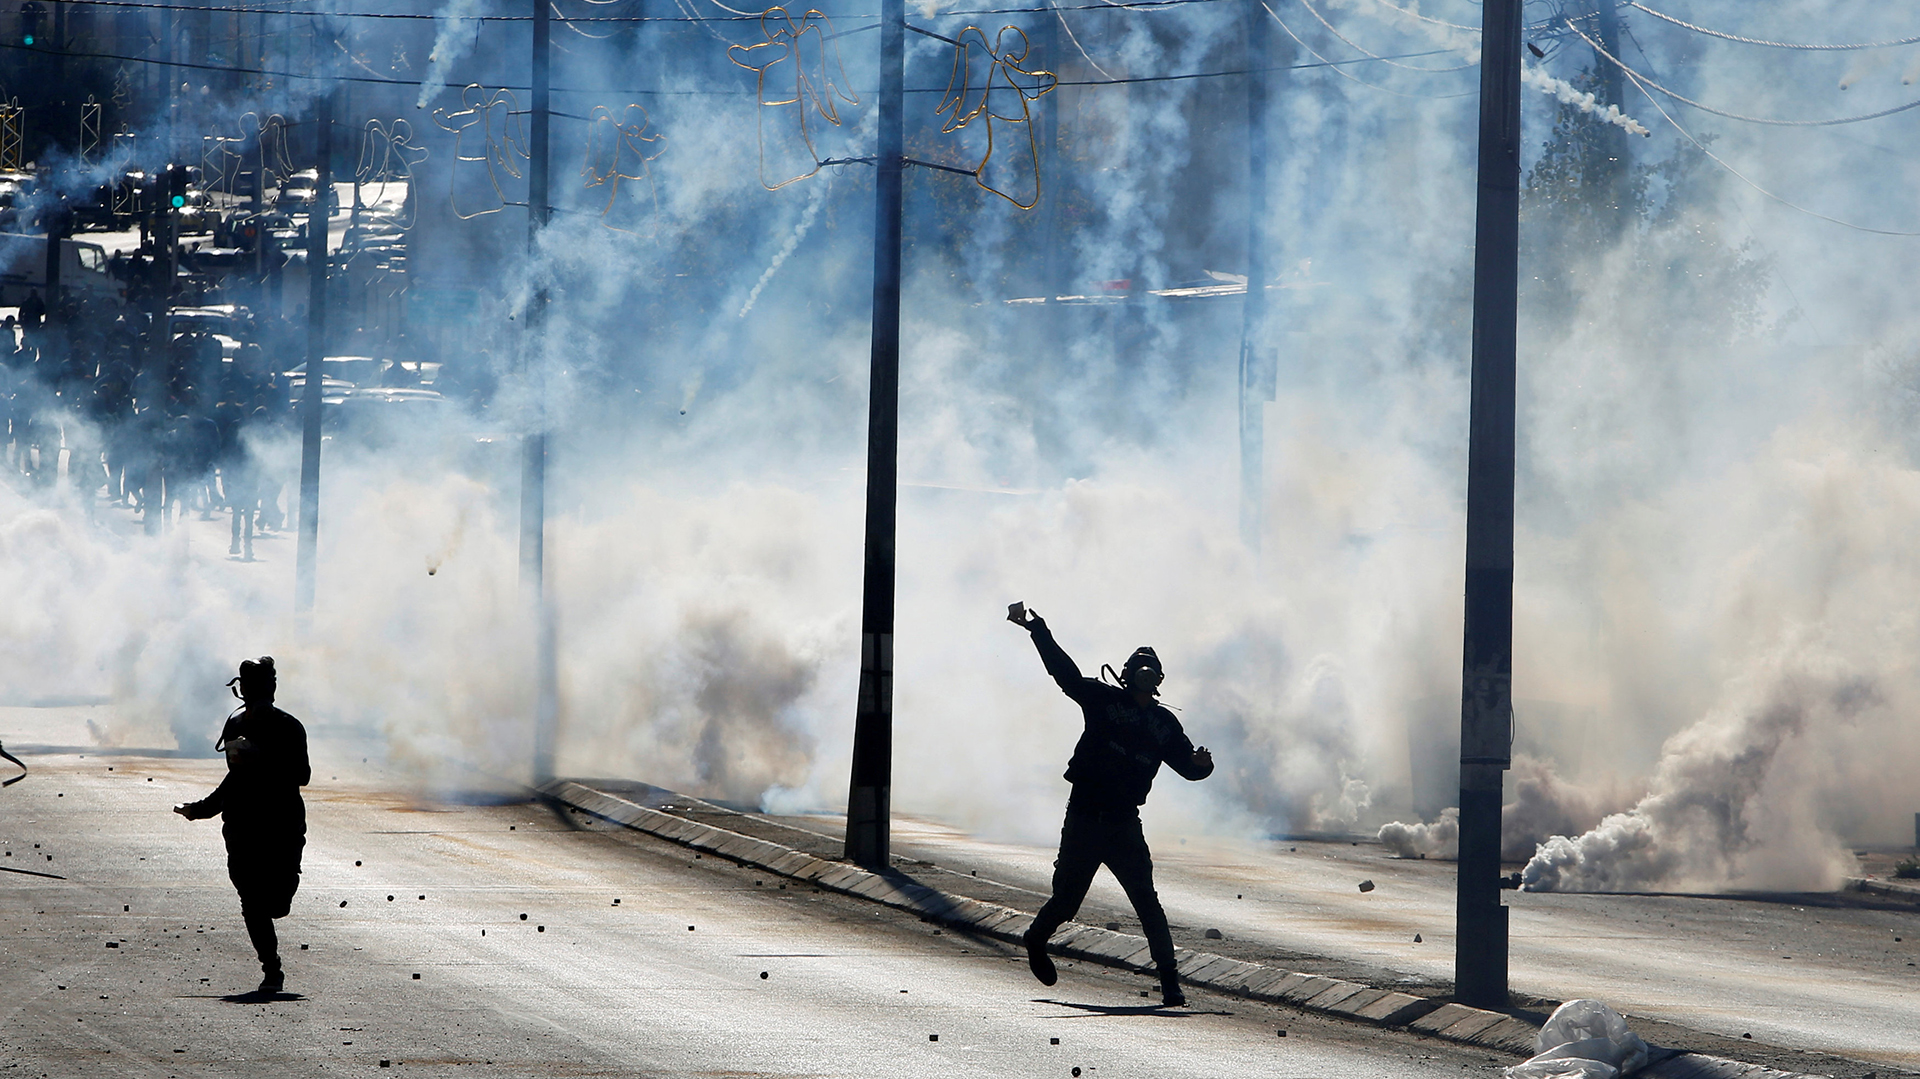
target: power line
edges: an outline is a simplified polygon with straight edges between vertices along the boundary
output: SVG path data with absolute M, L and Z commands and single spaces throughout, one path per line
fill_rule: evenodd
M 220 13 L 259 14 L 374 20 L 475 22 L 484 23 L 520 23 L 533 21 L 531 15 L 484 15 L 448 18 L 434 13 L 393 12 L 323 12 L 284 10 L 262 7 L 210 4 L 171 4 L 140 0 L 61 0 L 67 4 L 75 6 Z M 764 17 L 759 12 L 724 16 L 613 16 L 557 17 L 572 23 L 694 23 L 757 22 Z M 1147 10 L 1179 7 L 1194 4 L 1222 3 L 1230 0 L 1118 0 L 1109 2 L 1060 6 L 1059 10 Z M 932 18 L 1045 13 L 1053 9 L 1045 7 L 963 9 L 934 13 Z M 878 19 L 879 15 L 857 13 L 834 16 L 838 19 Z
M 1920 99 L 1868 114 L 1820 120 L 1788 120 L 1751 116 L 1724 111 L 1686 97 L 1655 82 L 1629 67 L 1568 21 L 1567 26 L 1600 55 L 1637 81 L 1676 100 L 1705 112 L 1733 120 L 1767 126 L 1804 127 L 1838 126 L 1886 117 L 1920 107 Z
M 1376 4 L 1390 9 L 1404 16 L 1435 25 L 1461 31 L 1466 31 L 1477 34 L 1481 32 L 1481 28 L 1467 25 L 1454 23 L 1431 17 L 1410 9 L 1400 7 L 1386 0 L 1373 0 Z
M 1920 36 L 1880 42 L 1844 44 L 1815 44 L 1783 42 L 1745 37 L 1700 26 L 1650 8 L 1634 0 L 1627 0 L 1626 5 L 1637 9 L 1669 23 L 1703 35 L 1744 44 L 1801 51 L 1853 51 L 1904 46 L 1920 43 Z
M 1447 68 L 1433 68 L 1419 67 L 1397 63 L 1373 53 L 1344 35 L 1336 28 L 1307 0 L 1296 1 L 1338 39 L 1355 50 L 1370 58 L 1383 60 L 1391 66 L 1413 71 L 1431 73 L 1443 73 L 1454 72 L 1477 68 L 1478 63 L 1469 63 Z
M 1775 193 L 1749 177 L 1720 157 L 1672 117 L 1653 95 L 1639 77 L 1575 28 L 1574 32 L 1595 48 L 1596 52 L 1614 62 L 1649 102 L 1676 131 L 1703 154 L 1733 176 L 1767 198 L 1791 209 L 1811 217 L 1857 231 L 1872 234 L 1906 238 L 1920 236 L 1920 231 L 1901 231 L 1864 226 L 1825 214 L 1797 204 Z
M 1336 62 L 1329 60 L 1306 43 L 1273 9 L 1265 0 L 1259 0 L 1262 8 L 1284 32 L 1319 62 L 1314 64 L 1294 65 L 1302 68 L 1321 67 L 1329 68 L 1344 78 L 1375 90 L 1395 96 L 1425 100 L 1441 100 L 1474 95 L 1478 90 L 1470 90 L 1455 94 L 1434 95 L 1405 93 L 1361 79 L 1343 70 L 1342 65 L 1347 63 L 1370 62 L 1367 58 Z M 1451 53 L 1455 50 L 1439 49 L 1411 56 Z M 1392 59 L 1411 58 L 1408 56 L 1397 56 Z
M 186 69 L 315 81 L 333 80 L 352 83 L 414 87 L 425 85 L 425 80 L 325 74 L 200 63 L 98 52 L 67 52 L 60 55 L 86 59 L 102 59 Z M 1320 62 L 1277 66 L 1257 69 L 1244 68 L 1153 76 L 1084 80 L 1062 80 L 1056 85 L 1089 87 L 1181 81 L 1240 76 L 1258 71 L 1300 70 L 1326 67 L 1337 69 L 1346 65 L 1376 62 L 1366 57 L 1331 62 L 1322 57 Z M 675 90 L 619 88 L 554 87 L 554 93 L 668 96 L 755 96 L 755 90 Z M 1453 50 L 1436 49 L 1375 59 L 1408 59 L 1448 53 Z M 0 49 L 47 54 L 47 50 L 0 41 Z M 906 94 L 946 94 L 948 87 L 906 88 Z M 525 91 L 526 86 L 486 83 L 503 89 Z M 469 84 L 450 80 L 436 85 L 456 86 Z

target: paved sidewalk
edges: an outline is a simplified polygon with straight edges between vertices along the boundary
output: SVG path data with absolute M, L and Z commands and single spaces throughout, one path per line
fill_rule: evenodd
M 821 855 L 826 834 L 760 816 L 732 811 L 644 784 L 555 780 L 541 793 L 578 811 L 825 889 L 910 911 L 931 922 L 1017 945 L 1032 916 L 1010 906 L 946 889 L 971 881 L 965 891 L 1007 892 L 1010 886 L 915 865 L 910 869 L 947 887 L 934 887 L 897 867 L 877 873 Z M 1524 1008 L 1499 1013 L 1349 980 L 1280 969 L 1272 965 L 1184 948 L 1177 950 L 1182 977 L 1188 984 L 1243 998 L 1282 1004 L 1385 1027 L 1402 1028 L 1523 1058 L 1531 1054 L 1544 1011 Z M 1150 961 L 1143 936 L 1069 922 L 1053 940 L 1052 950 L 1065 957 L 1117 967 L 1145 970 Z M 1814 1073 L 1781 1070 L 1706 1054 L 1660 1050 L 1643 1074 L 1659 1079 L 1797 1079 Z M 744 834 L 743 824 L 767 836 Z

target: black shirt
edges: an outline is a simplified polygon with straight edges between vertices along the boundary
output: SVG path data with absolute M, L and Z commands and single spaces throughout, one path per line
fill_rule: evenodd
M 298 789 L 311 780 L 305 730 L 296 718 L 272 706 L 246 708 L 227 720 L 219 744 L 229 747 L 229 772 L 217 789 L 206 798 L 185 807 L 191 820 L 223 815 L 223 833 L 230 839 L 266 839 L 301 836 L 305 833 L 304 805 Z
M 1129 690 L 1083 676 L 1043 623 L 1036 618 L 1031 635 L 1047 670 L 1066 695 L 1082 707 L 1085 727 L 1063 776 L 1074 786 L 1069 809 L 1134 812 L 1146 799 L 1162 762 L 1190 781 L 1205 779 L 1213 767 L 1197 767 L 1193 760 L 1194 746 L 1173 714 L 1159 703 L 1140 704 Z

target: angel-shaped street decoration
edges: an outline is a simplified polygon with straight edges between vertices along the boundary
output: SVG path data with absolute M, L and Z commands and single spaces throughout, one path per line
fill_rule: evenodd
M 585 161 L 582 170 L 585 187 L 607 187 L 608 197 L 601 215 L 603 225 L 616 231 L 629 232 L 609 222 L 609 216 L 615 208 L 623 181 L 645 182 L 646 198 L 657 212 L 657 195 L 648 164 L 665 152 L 665 135 L 646 133 L 651 118 L 640 104 L 628 104 L 620 117 L 608 106 L 598 105 L 590 111 Z
M 264 115 L 249 111 L 238 118 L 241 132 L 253 135 L 258 171 L 257 183 L 277 188 L 296 172 L 288 145 L 289 124 L 283 115 L 276 113 Z
M 381 185 L 382 191 L 376 200 L 384 196 L 384 186 L 390 184 L 404 185 L 405 196 L 399 228 L 409 230 L 415 222 L 417 204 L 413 197 L 414 169 L 428 157 L 428 149 L 411 141 L 413 133 L 410 122 L 403 118 L 397 118 L 389 123 L 376 119 L 368 121 L 363 129 L 359 156 L 355 170 L 355 180 L 362 185 Z
M 1031 114 L 1031 103 L 1055 88 L 1058 79 L 1053 72 L 1026 67 L 1031 48 L 1026 34 L 1015 26 L 1003 27 L 990 46 L 982 29 L 969 26 L 953 39 L 954 55 L 949 84 L 935 113 L 946 117 L 941 132 L 953 134 L 979 119 L 983 134 L 972 142 L 981 151 L 977 163 L 969 170 L 980 187 L 1002 197 L 1022 209 L 1033 209 L 1040 197 L 1038 147 Z M 1013 161 L 1004 152 L 996 163 L 996 140 L 1013 143 Z M 1019 124 L 1018 132 L 996 129 Z
M 511 91 L 504 88 L 490 92 L 478 84 L 470 84 L 462 89 L 460 110 L 436 109 L 432 115 L 437 125 L 454 136 L 453 166 L 450 170 L 450 203 L 455 216 L 464 220 L 502 211 L 509 202 L 502 186 L 501 173 L 518 180 L 522 175 L 519 162 L 530 158 L 517 99 Z M 462 162 L 483 163 L 493 195 L 492 205 L 469 212 L 461 211 L 458 195 Z
M 762 13 L 759 27 L 766 40 L 750 46 L 729 45 L 729 59 L 738 66 L 758 73 L 758 127 L 761 183 L 770 192 L 816 174 L 823 163 L 814 147 L 809 113 L 815 113 L 828 124 L 840 126 L 835 98 L 854 105 L 860 100 L 847 87 L 849 83 L 829 19 L 817 10 L 807 10 L 796 23 L 784 6 L 774 6 Z M 776 142 L 775 161 L 769 162 L 769 140 Z

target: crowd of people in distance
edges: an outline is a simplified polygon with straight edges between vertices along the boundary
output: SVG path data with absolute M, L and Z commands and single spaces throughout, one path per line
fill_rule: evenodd
M 66 454 L 66 480 L 92 513 L 99 498 L 138 511 L 148 531 L 157 533 L 171 516 L 196 510 L 207 520 L 219 509 L 233 512 L 233 554 L 250 554 L 253 529 L 281 530 L 287 518 L 280 501 L 287 482 L 251 458 L 247 435 L 290 429 L 292 414 L 288 381 L 273 358 L 301 352 L 295 329 L 285 318 L 254 319 L 247 341 L 191 330 L 175 336 L 169 326 L 134 308 L 89 310 L 77 303 L 51 313 L 36 292 L 0 325 L 0 447 L 11 472 L 28 484 L 48 488 L 59 482 L 62 449 Z

